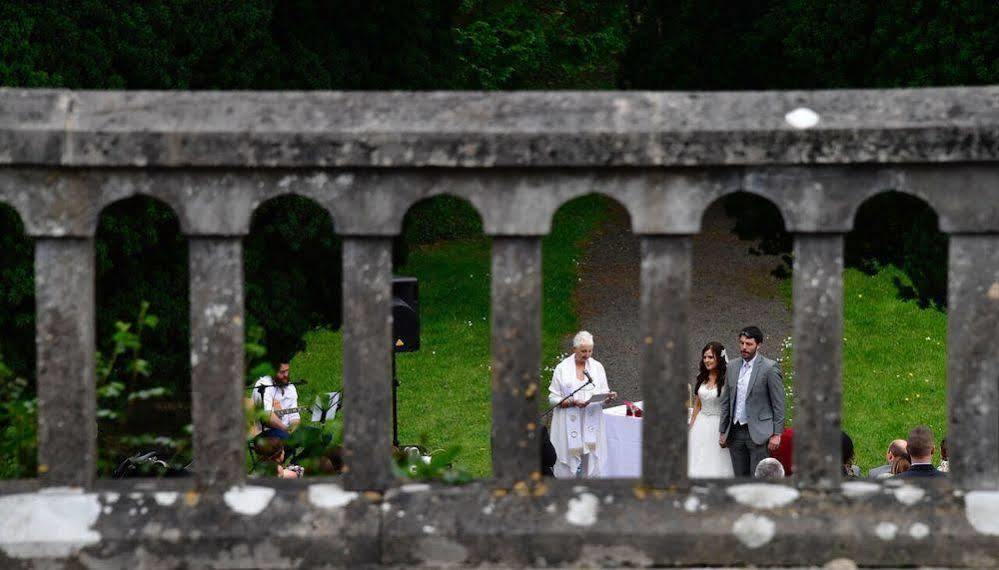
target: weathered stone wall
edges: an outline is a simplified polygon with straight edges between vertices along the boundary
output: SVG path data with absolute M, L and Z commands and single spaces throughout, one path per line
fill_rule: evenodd
M 493 564 L 504 565 L 806 565 L 846 558 L 863 565 L 999 566 L 999 351 L 993 349 L 999 322 L 999 87 L 914 90 L 744 93 L 183 93 L 0 90 L 0 201 L 16 208 L 36 246 L 40 474 L 37 480 L 0 483 L 0 563 L 17 566 L 183 567 Z M 931 204 L 950 240 L 948 372 L 951 479 L 930 484 L 841 483 L 834 458 L 840 432 L 843 238 L 864 200 L 889 189 L 911 194 Z M 687 481 L 683 409 L 687 371 L 671 354 L 686 354 L 692 235 L 699 231 L 703 212 L 717 199 L 742 189 L 775 203 L 795 241 L 796 476 L 789 486 Z M 411 204 L 442 192 L 470 200 L 493 239 L 493 479 L 456 489 L 396 482 L 389 467 L 391 383 L 390 308 L 391 242 Z M 540 371 L 540 241 L 560 204 L 595 191 L 624 204 L 642 243 L 642 388 L 649 404 L 644 424 L 643 481 L 540 481 L 534 418 L 543 384 Z M 344 409 L 348 472 L 343 479 L 244 482 L 242 437 L 243 315 L 241 245 L 254 209 L 269 198 L 292 193 L 309 197 L 329 211 L 344 242 L 344 384 L 352 403 Z M 194 414 L 196 477 L 193 481 L 95 481 L 93 237 L 101 210 L 115 201 L 141 193 L 171 205 L 190 241 L 192 387 L 214 412 Z

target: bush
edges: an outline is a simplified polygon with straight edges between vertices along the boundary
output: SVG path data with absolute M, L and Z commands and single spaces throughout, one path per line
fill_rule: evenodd
M 892 265 L 900 268 L 911 279 L 911 284 L 894 281 L 903 299 L 915 299 L 921 307 L 935 306 L 942 309 L 946 309 L 948 262 L 948 237 L 938 230 L 938 217 L 929 205 L 919 199 L 897 192 L 885 192 L 866 201 L 857 212 L 854 229 L 847 237 L 845 244 L 845 261 L 847 266 L 857 268 L 873 276 L 881 267 Z
M 13 208 L 0 204 L 0 332 L 0 351 L 4 356 L 6 365 L 11 375 L 28 380 L 28 389 L 33 389 L 35 365 L 35 322 L 34 245 L 31 239 L 25 234 L 22 222 Z
M 145 408 L 168 398 L 176 400 L 176 391 L 172 384 L 149 383 L 152 373 L 151 362 L 144 357 L 143 333 L 156 330 L 160 319 L 149 312 L 150 303 L 143 301 L 134 322 L 115 322 L 115 331 L 107 342 L 108 351 L 96 354 L 96 369 L 97 414 L 99 439 L 98 472 L 107 476 L 121 460 L 137 451 L 143 452 L 153 448 L 173 456 L 176 462 L 187 463 L 190 459 L 190 441 L 191 427 L 179 414 L 173 418 L 156 415 L 150 420 Z
M 0 385 L 5 386 L 0 392 L 0 479 L 35 477 L 37 470 L 37 399 L 31 396 L 26 379 L 15 376 L 12 370 L 4 364 L 0 357 Z
M 321 326 L 340 328 L 342 308 L 342 246 L 327 212 L 313 201 L 299 196 L 283 196 L 264 203 L 254 213 L 250 234 L 245 238 L 244 261 L 248 331 L 257 344 L 263 347 L 266 338 L 266 353 L 271 364 L 290 361 L 291 356 L 304 347 L 303 336 L 306 331 Z
M 134 378 L 136 390 L 158 386 L 170 387 L 185 404 L 189 406 L 190 350 L 189 340 L 188 265 L 188 246 L 186 238 L 180 234 L 179 221 L 168 205 L 148 197 L 135 197 L 114 203 L 102 212 L 95 240 L 96 266 L 97 337 L 98 350 L 106 355 L 114 352 L 119 323 L 135 323 L 137 309 L 146 304 L 157 316 L 156 326 L 145 331 L 142 348 L 150 373 Z M 178 418 L 175 428 L 187 422 Z M 122 378 L 116 370 L 113 379 Z

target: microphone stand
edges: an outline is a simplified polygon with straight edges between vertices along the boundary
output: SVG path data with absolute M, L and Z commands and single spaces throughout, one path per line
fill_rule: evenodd
M 282 388 L 293 385 L 304 385 L 309 382 L 306 380 L 300 380 L 302 381 L 289 382 L 285 384 L 263 384 L 256 386 L 252 386 L 247 389 L 251 391 L 256 390 L 259 394 L 262 400 L 264 396 L 266 389 L 271 387 L 278 388 Z
M 582 385 L 546 411 L 542 415 L 537 418 L 539 422 L 551 413 L 563 403 L 573 397 L 577 393 L 590 385 L 594 385 L 593 381 L 589 374 L 584 369 L 584 374 L 587 378 L 587 382 Z

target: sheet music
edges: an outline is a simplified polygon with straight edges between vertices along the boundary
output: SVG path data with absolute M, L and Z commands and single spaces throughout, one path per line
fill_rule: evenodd
M 318 422 L 323 420 L 323 412 L 326 411 L 325 421 L 332 421 L 335 417 L 341 403 L 341 392 L 329 392 L 331 393 L 317 395 L 316 400 L 312 407 L 312 412 L 311 421 Z M 327 408 L 327 402 L 329 405 Z
M 603 403 L 609 396 L 609 393 L 600 393 L 598 394 L 594 394 L 587 402 L 587 404 Z

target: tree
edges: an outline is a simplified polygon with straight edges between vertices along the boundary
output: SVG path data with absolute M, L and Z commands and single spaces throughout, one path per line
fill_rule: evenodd
M 245 238 L 244 263 L 248 324 L 261 326 L 269 360 L 273 363 L 288 362 L 295 353 L 303 348 L 303 334 L 310 329 L 322 326 L 338 329 L 341 321 L 342 287 L 341 241 L 335 234 L 333 224 L 327 212 L 311 200 L 297 196 L 285 196 L 263 203 L 254 214 L 250 234 Z

